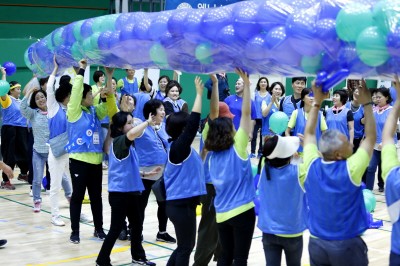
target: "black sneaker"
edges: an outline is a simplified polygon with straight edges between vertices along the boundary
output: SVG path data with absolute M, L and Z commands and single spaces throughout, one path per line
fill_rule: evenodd
M 22 181 L 28 183 L 28 175 L 26 174 L 19 174 L 17 179 L 20 181 Z
M 150 261 L 145 258 L 144 259 L 142 258 L 140 259 L 132 259 L 132 263 L 135 265 L 143 265 L 154 266 L 157 264 L 155 263 Z
M 128 240 L 128 236 L 127 231 L 128 230 L 122 229 L 119 235 L 118 239 L 122 241 L 127 240 Z
M 378 191 L 380 192 L 384 192 L 384 188 L 383 187 L 379 187 Z
M 79 244 L 80 242 L 79 231 L 72 231 L 70 238 L 70 242 L 75 244 Z
M 104 240 L 106 238 L 106 234 L 104 232 L 102 228 L 97 230 L 95 228 L 94 233 L 94 237 L 96 237 L 101 240 Z
M 166 232 L 164 233 L 157 233 L 156 241 L 160 241 L 168 243 L 176 243 L 176 239 L 171 236 Z
M 0 247 L 4 246 L 7 242 L 7 240 L 3 239 L 1 240 L 0 241 Z

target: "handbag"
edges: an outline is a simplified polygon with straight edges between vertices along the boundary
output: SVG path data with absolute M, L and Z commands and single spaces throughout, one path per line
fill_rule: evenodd
M 166 201 L 166 192 L 164 178 L 162 175 L 152 186 L 152 189 L 154 194 L 158 202 Z
M 68 141 L 68 133 L 66 132 L 63 133 L 51 139 L 49 139 L 49 143 L 51 150 L 53 154 L 56 158 L 61 156 L 67 153 L 66 149 L 65 151 L 65 146 L 67 145 Z

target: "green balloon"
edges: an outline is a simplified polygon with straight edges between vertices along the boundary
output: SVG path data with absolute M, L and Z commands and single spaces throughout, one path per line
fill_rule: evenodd
M 93 33 L 97 32 L 101 32 L 101 26 L 105 20 L 105 17 L 103 16 L 99 16 L 101 17 L 97 17 L 93 20 L 92 29 Z
M 258 167 L 259 166 L 255 165 L 251 164 L 252 173 L 253 177 L 257 175 Z
M 373 17 L 376 24 L 383 33 L 387 34 L 392 31 L 394 31 L 397 26 L 400 19 L 400 0 L 384 0 L 376 3 L 373 8 Z
M 168 59 L 167 54 L 165 49 L 161 44 L 157 43 L 156 42 L 150 49 L 150 56 L 151 60 L 161 68 L 169 68 L 168 65 Z
M 356 50 L 359 57 L 365 64 L 374 67 L 379 66 L 385 63 L 390 57 L 389 53 L 386 46 L 386 35 L 381 31 L 380 31 L 378 27 L 368 27 L 360 33 L 356 41 Z
M 195 50 L 195 56 L 198 61 L 203 64 L 211 64 L 213 61 L 212 54 L 213 56 L 211 44 L 206 43 L 202 43 L 198 45 Z
M 91 39 L 90 37 L 86 38 L 85 38 L 82 43 L 82 47 L 85 53 L 90 52 L 90 50 L 94 49 L 92 48 Z
M 303 72 L 312 74 L 316 74 L 317 71 L 320 70 L 321 66 L 321 62 L 322 56 L 320 53 L 319 55 L 313 56 L 303 56 L 301 60 L 301 66 L 303 70 Z
M 74 59 L 74 60 L 78 61 L 82 59 L 84 56 L 83 49 L 81 45 L 77 42 L 76 42 L 72 45 L 71 50 L 71 54 Z
M 81 27 L 84 22 L 83 20 L 76 22 L 73 27 L 73 34 L 76 40 L 78 41 L 82 41 L 83 38 L 81 34 Z
M 0 80 L 0 96 L 5 96 L 8 92 L 10 90 L 10 86 L 8 82 L 4 80 Z
M 279 111 L 272 114 L 269 121 L 269 126 L 271 131 L 276 134 L 282 134 L 287 128 L 289 120 L 288 116 L 283 112 Z
M 54 46 L 58 46 L 62 44 L 63 42 L 62 34 L 63 30 L 63 28 L 58 28 L 60 29 L 57 29 L 53 36 L 53 44 Z
M 358 35 L 366 28 L 373 25 L 373 16 L 369 6 L 361 3 L 354 2 L 348 4 L 341 9 L 337 16 L 336 21 L 336 30 L 337 34 L 340 39 L 348 42 L 352 42 L 356 40 Z
M 373 212 L 376 206 L 376 200 L 375 196 L 372 192 L 371 190 L 367 189 L 363 189 L 363 195 L 365 206 L 366 208 L 369 213 Z

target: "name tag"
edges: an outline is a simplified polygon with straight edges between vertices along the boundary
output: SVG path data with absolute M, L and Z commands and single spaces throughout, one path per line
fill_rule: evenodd
M 98 134 L 98 132 L 94 132 L 93 135 L 93 144 L 97 145 L 100 144 L 99 132 Z

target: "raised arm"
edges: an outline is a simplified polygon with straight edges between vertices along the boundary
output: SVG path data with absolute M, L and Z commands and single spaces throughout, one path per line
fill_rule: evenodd
M 6 81 L 6 71 L 4 67 L 0 67 L 0 68 L 2 75 L 2 80 Z M 6 95 L 0 97 L 2 101 L 6 101 L 7 97 L 7 93 Z
M 265 117 L 269 114 L 272 108 L 273 104 L 279 103 L 275 94 L 272 94 L 271 99 L 270 97 L 270 102 L 268 104 L 264 101 L 262 102 L 262 106 L 261 108 L 262 112 L 262 116 Z M 279 109 L 279 104 L 277 104 L 277 105 Z
M 382 134 L 382 146 L 394 144 L 394 140 L 393 137 L 396 131 L 397 124 L 400 113 L 400 97 L 397 97 L 392 109 L 389 114 L 386 121 L 385 122 L 384 128 Z M 396 74 L 395 78 L 395 82 L 394 85 L 398 96 L 399 94 L 400 96 L 400 82 L 398 77 Z
M 243 97 L 242 106 L 242 114 L 240 122 L 240 127 L 249 135 L 252 131 L 253 127 L 252 126 L 253 124 L 251 118 L 251 108 L 250 87 L 250 83 L 248 73 L 241 69 L 236 69 L 236 73 L 243 79 L 244 83 Z
M 107 80 L 106 86 L 107 90 L 107 105 L 108 115 L 110 119 L 118 112 L 115 95 L 112 90 L 112 79 L 114 72 L 115 69 L 114 68 L 104 67 L 105 71 Z
M 85 71 L 87 64 L 86 60 L 84 59 L 83 59 L 79 61 L 79 69 L 75 78 L 71 93 L 70 100 L 68 104 L 67 113 L 68 121 L 73 122 L 77 121 L 80 117 L 82 114 L 81 104 L 82 100 L 83 88 L 83 80 Z
M 218 117 L 219 115 L 219 95 L 218 80 L 216 75 L 214 74 L 210 74 L 210 79 L 212 83 L 212 87 L 210 103 L 210 113 L 209 118 L 212 120 Z
M 204 88 L 204 86 L 202 81 L 198 75 L 195 79 L 196 95 L 192 110 L 192 112 L 196 112 L 201 114 L 202 100 L 202 95 Z
M 149 92 L 152 90 L 152 85 L 151 87 L 148 81 L 148 68 L 146 68 L 145 67 L 144 72 L 143 80 L 146 91 Z
M 373 103 L 371 101 L 371 94 L 366 85 L 365 80 L 362 80 L 362 85 L 359 89 L 358 102 L 364 106 L 364 112 L 365 124 L 364 131 L 366 136 L 364 140 L 360 145 L 360 149 L 361 148 L 365 149 L 368 153 L 371 158 L 373 150 L 376 140 L 376 126 L 372 108 Z
M 316 86 L 314 81 L 313 80 L 312 86 L 312 90 L 314 94 L 314 101 L 309 112 L 304 133 L 304 147 L 308 144 L 317 144 L 316 133 L 316 126 L 318 119 L 318 113 L 321 105 L 323 101 L 329 94 L 329 92 L 325 93 L 322 92 L 321 87 Z
M 31 87 L 26 90 L 26 94 L 22 100 L 21 102 L 20 109 L 21 113 L 24 117 L 28 119 L 32 119 L 34 115 L 35 111 L 35 110 L 28 106 L 28 98 L 29 100 L 33 92 L 39 90 L 39 89 L 35 87 Z
M 153 126 L 155 126 L 155 123 L 154 116 L 150 114 L 147 120 L 141 123 L 129 130 L 126 134 L 127 138 L 132 141 L 143 134 L 143 132 L 147 127 L 148 125 Z
M 46 91 L 47 95 L 47 103 L 48 113 L 48 117 L 52 117 L 56 114 L 53 113 L 58 111 L 58 104 L 55 97 L 55 92 L 53 86 L 58 69 L 58 64 L 56 61 L 55 57 L 54 55 L 53 60 L 54 67 L 52 72 L 47 83 L 47 87 Z

